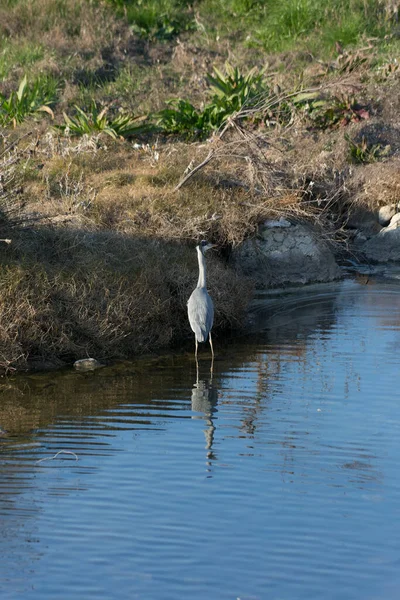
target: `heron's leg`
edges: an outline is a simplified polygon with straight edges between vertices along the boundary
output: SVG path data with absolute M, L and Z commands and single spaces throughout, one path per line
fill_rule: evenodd
M 209 340 L 212 356 L 213 360 L 214 358 L 214 353 L 212 341 L 211 332 L 209 334 Z
M 198 342 L 196 336 L 195 339 L 195 357 L 197 361 L 198 346 Z

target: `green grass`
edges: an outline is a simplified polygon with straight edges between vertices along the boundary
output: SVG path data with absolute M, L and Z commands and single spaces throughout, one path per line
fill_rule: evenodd
M 327 57 L 334 50 L 336 40 L 346 47 L 359 43 L 363 38 L 376 36 L 383 38 L 390 28 L 390 23 L 386 16 L 382 5 L 375 0 L 326 0 L 322 3 L 318 0 L 267 0 L 263 2 L 244 0 L 205 0 L 199 3 L 199 17 L 207 32 L 222 36 L 239 35 L 247 44 L 260 47 L 269 52 L 281 52 L 295 49 L 312 51 L 317 57 Z
M 50 76 L 40 76 L 30 83 L 25 75 L 20 84 L 18 90 L 13 90 L 8 97 L 0 93 L 0 125 L 6 126 L 11 125 L 15 126 L 21 123 L 29 116 L 37 114 L 39 112 L 45 112 L 53 116 L 51 107 L 56 101 L 60 86 L 58 80 Z
M 372 144 L 367 141 L 363 135 L 360 141 L 352 140 L 348 134 L 345 134 L 345 140 L 347 141 L 349 150 L 349 155 L 351 162 L 357 164 L 372 163 L 384 158 L 390 153 L 390 145 L 383 146 L 381 143 Z
M 89 135 L 101 133 L 105 133 L 114 139 L 132 137 L 144 132 L 147 128 L 143 123 L 143 119 L 127 114 L 120 113 L 114 117 L 107 116 L 108 108 L 100 109 L 93 101 L 90 110 L 87 114 L 80 108 L 76 106 L 76 116 L 70 117 L 64 112 L 64 118 L 65 124 L 55 127 L 60 131 L 67 135 L 76 136 Z
M 0 81 L 6 79 L 15 69 L 19 68 L 26 70 L 45 58 L 46 52 L 45 48 L 39 43 L 26 41 L 22 45 L 20 41 L 10 40 L 3 40 L 2 46 L 0 52 Z
M 187 0 L 107 0 L 111 5 L 115 6 L 119 14 L 124 16 L 132 26 L 136 32 L 145 37 L 156 39 L 167 40 L 185 31 L 195 28 L 195 22 L 193 18 L 193 13 L 190 9 L 191 3 Z
M 192 136 L 204 137 L 224 124 L 230 116 L 235 115 L 244 108 L 251 108 L 263 98 L 267 96 L 269 91 L 263 80 L 263 75 L 255 67 L 245 75 L 236 67 L 233 67 L 227 62 L 223 73 L 214 66 L 214 73 L 208 73 L 206 78 L 209 85 L 208 95 L 210 100 L 203 108 L 198 110 L 187 100 L 179 99 L 171 100 L 167 103 L 168 107 L 160 111 L 156 117 L 158 126 L 167 133 L 188 134 Z
M 3 10 L 12 10 L 18 21 L 19 29 L 18 34 L 22 35 L 22 32 L 35 32 L 39 29 L 44 33 L 49 31 L 56 26 L 61 27 L 69 36 L 76 37 L 80 35 L 81 31 L 82 18 L 87 8 L 87 4 L 94 3 L 89 0 L 75 0 L 71 1 L 59 0 L 46 1 L 40 0 L 5 0 L 5 6 L 3 1 Z M 9 37 L 8 23 L 4 21 L 0 23 L 0 34 L 4 32 L 7 37 Z

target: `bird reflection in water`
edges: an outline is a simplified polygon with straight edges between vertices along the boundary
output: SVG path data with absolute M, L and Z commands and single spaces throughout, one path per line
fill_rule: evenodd
M 196 381 L 192 389 L 191 406 L 193 412 L 202 413 L 201 415 L 193 415 L 192 419 L 204 419 L 206 426 L 204 432 L 206 441 L 207 459 L 210 461 L 216 458 L 213 449 L 214 433 L 216 428 L 214 423 L 215 417 L 214 416 L 217 411 L 218 395 L 218 391 L 213 385 L 213 371 L 211 367 L 211 374 L 208 373 L 208 377 L 203 379 L 200 378 L 198 361 L 196 359 Z

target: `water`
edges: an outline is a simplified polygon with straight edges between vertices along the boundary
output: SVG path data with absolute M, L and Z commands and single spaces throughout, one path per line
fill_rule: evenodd
M 214 336 L 218 356 L 211 381 L 207 351 L 202 349 L 198 384 L 194 360 L 189 353 L 127 363 L 85 374 L 68 371 L 46 374 L 33 374 L 0 381 L 0 599 L 158 599 L 284 600 L 303 599 L 387 600 L 400 598 L 400 536 L 399 507 L 400 395 L 398 388 L 400 360 L 400 286 L 396 281 L 364 279 L 258 299 L 248 336 L 225 343 Z

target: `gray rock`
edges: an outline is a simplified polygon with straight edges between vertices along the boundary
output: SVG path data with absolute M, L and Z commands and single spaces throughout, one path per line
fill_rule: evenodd
M 277 220 L 266 220 L 263 225 L 265 226 L 262 228 L 270 228 L 281 227 L 285 228 L 289 227 L 293 224 L 292 223 L 283 217 L 281 217 Z
M 80 371 L 89 371 L 94 370 L 103 366 L 103 365 L 93 358 L 84 358 L 86 359 L 81 359 L 74 362 L 73 367 L 74 365 L 74 368 Z
M 250 238 L 233 251 L 233 261 L 246 274 L 252 277 L 259 288 L 272 287 L 277 287 L 289 284 L 301 284 L 330 281 L 341 277 L 341 272 L 332 253 L 326 244 L 318 238 L 315 232 L 306 226 L 292 223 L 291 227 L 285 227 L 273 228 L 267 227 L 262 230 L 257 238 Z
M 398 227 L 400 227 L 400 213 L 396 213 L 392 218 L 388 226 L 388 228 L 394 229 Z
M 355 204 L 351 208 L 347 221 L 345 225 L 348 230 L 355 230 L 359 232 L 367 238 L 378 233 L 382 227 L 377 220 L 376 214 L 362 206 Z
M 387 226 L 390 223 L 391 219 L 397 211 L 397 205 L 395 204 L 389 204 L 391 205 L 386 205 L 379 208 L 378 215 L 378 220 L 379 224 L 383 226 Z
M 400 226 L 398 227 L 396 222 L 394 226 L 383 228 L 379 233 L 368 240 L 361 247 L 361 249 L 368 259 L 375 262 L 400 261 Z

